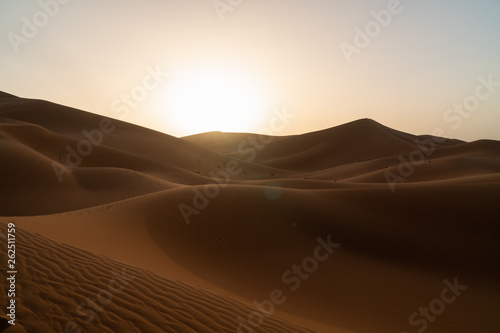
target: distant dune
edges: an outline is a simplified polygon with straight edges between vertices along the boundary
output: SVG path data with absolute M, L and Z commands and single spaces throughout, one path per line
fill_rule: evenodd
M 282 137 L 261 137 L 255 134 L 213 132 L 178 138 L 113 119 L 43 101 L 20 98 L 0 92 L 0 113 L 1 235 L 6 234 L 6 223 L 13 222 L 17 226 L 18 303 L 16 324 L 4 332 L 97 332 L 368 332 L 465 332 L 498 333 L 500 329 L 500 210 L 498 203 L 500 188 L 500 142 L 488 140 L 470 142 L 399 132 L 367 118 L 316 132 Z M 1 295 L 6 295 L 9 287 L 5 278 L 1 284 Z M 7 264 L 7 253 L 1 251 L 1 265 Z

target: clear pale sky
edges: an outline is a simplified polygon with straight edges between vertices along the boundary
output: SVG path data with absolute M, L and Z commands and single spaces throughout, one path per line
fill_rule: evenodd
M 0 90 L 23 97 L 43 99 L 131 122 L 177 136 L 212 130 L 258 132 L 269 125 L 275 111 L 284 109 L 296 116 L 276 135 L 297 134 L 327 128 L 361 118 L 372 118 L 390 127 L 415 134 L 427 134 L 440 127 L 446 136 L 470 141 L 485 138 L 500 140 L 500 0 L 400 0 L 342 0 L 222 0 L 231 10 L 215 9 L 213 0 L 101 0 L 45 0 L 39 1 L 1 0 L 0 8 Z M 467 109 L 446 110 L 467 102 Z M 126 105 L 122 95 L 134 96 Z M 150 73 L 156 71 L 156 81 Z M 485 86 L 483 81 L 494 81 Z

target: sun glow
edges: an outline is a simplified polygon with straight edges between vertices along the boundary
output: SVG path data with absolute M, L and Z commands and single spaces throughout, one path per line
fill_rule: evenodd
M 168 100 L 166 104 L 166 117 L 185 135 L 211 131 L 242 132 L 254 130 L 262 115 L 265 111 L 265 98 L 259 87 L 247 76 L 236 72 L 217 70 L 200 70 L 180 73 L 173 75 L 168 94 Z

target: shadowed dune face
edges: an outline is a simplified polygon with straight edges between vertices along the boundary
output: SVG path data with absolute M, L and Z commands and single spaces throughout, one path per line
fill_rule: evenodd
M 417 136 L 393 130 L 367 118 L 317 132 L 285 137 L 262 137 L 252 134 L 214 132 L 179 138 L 63 106 L 1 94 L 0 99 L 0 172 L 5 176 L 0 187 L 0 215 L 19 226 L 19 255 L 25 276 L 19 314 L 21 326 L 27 332 L 61 331 L 69 320 L 86 331 L 115 332 L 238 332 L 270 332 L 413 332 L 428 325 L 428 332 L 497 332 L 500 326 L 499 277 L 500 239 L 498 196 L 500 188 L 500 142 L 485 140 L 469 143 L 424 135 Z M 90 321 L 75 308 L 88 297 L 98 294 L 123 267 L 135 278 L 100 311 L 93 310 L 95 317 Z M 421 307 L 428 306 L 448 284 L 456 282 L 463 287 L 434 321 L 411 316 Z M 272 299 L 278 300 L 271 315 L 255 326 L 247 322 L 254 312 L 263 317 L 258 305 Z M 51 309 L 49 314 L 42 318 L 40 309 Z

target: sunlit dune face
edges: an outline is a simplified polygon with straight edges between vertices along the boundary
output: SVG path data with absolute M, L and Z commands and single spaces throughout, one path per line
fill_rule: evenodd
M 176 125 L 181 133 L 192 134 L 211 131 L 240 132 L 252 131 L 264 112 L 264 96 L 259 91 L 258 85 L 247 77 L 226 71 L 216 70 L 205 70 L 201 71 L 193 71 L 189 73 L 178 73 L 173 76 L 167 104 L 167 118 Z

